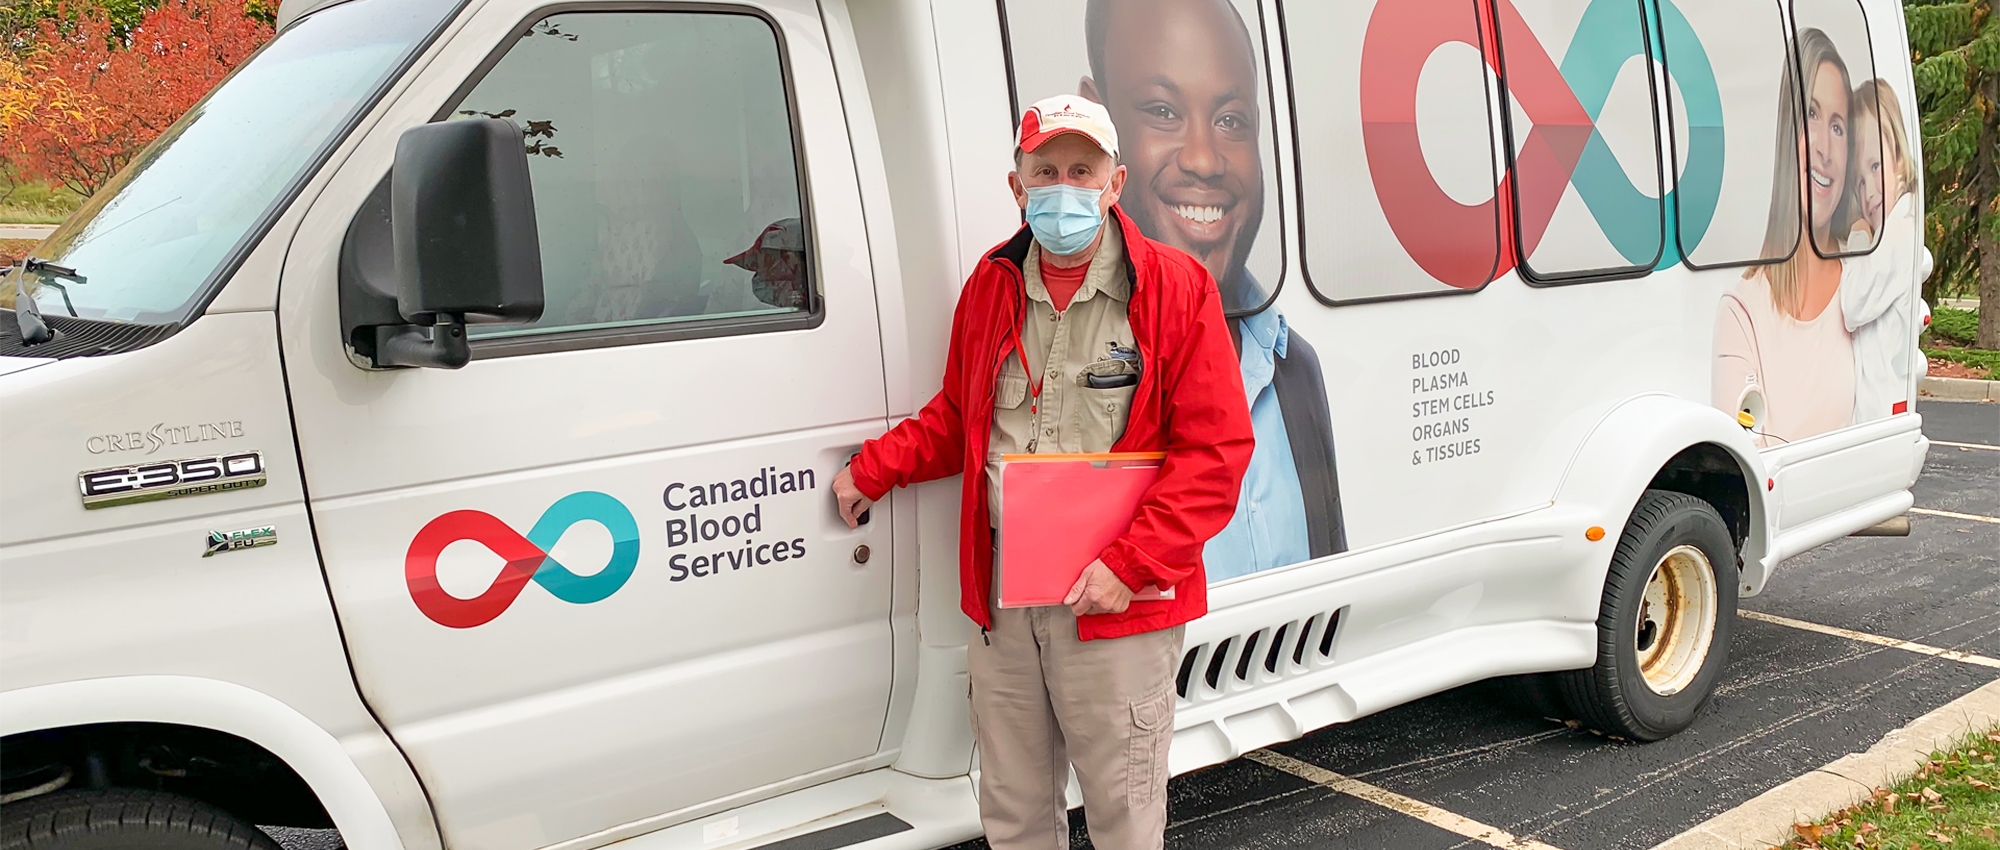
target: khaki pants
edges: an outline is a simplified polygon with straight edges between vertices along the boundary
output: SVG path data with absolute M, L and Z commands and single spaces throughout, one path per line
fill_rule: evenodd
M 1065 606 L 994 610 L 994 627 L 986 637 L 972 639 L 969 652 L 973 728 L 980 754 L 979 806 L 989 845 L 995 850 L 1067 850 L 1070 841 L 1065 794 L 1069 766 L 1075 765 L 1092 843 L 1099 850 L 1161 850 L 1167 818 L 1165 791 L 1175 703 L 1174 678 L 1182 649 L 1183 627 L 1114 639 L 1079 641 L 1075 616 Z

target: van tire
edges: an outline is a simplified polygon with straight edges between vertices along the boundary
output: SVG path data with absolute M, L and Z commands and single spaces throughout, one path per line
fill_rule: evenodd
M 262 831 L 207 803 L 170 793 L 135 789 L 107 789 L 58 792 L 10 804 L 0 816 L 0 850 L 121 850 L 138 846 L 154 850 L 281 850 L 280 846 Z
M 1738 584 L 1737 551 L 1728 525 L 1710 503 L 1684 493 L 1648 489 L 1641 497 L 1619 539 L 1610 564 L 1597 623 L 1597 662 L 1589 668 L 1557 674 L 1565 698 L 1582 722 L 1606 735 L 1644 742 L 1661 740 L 1689 727 L 1711 699 L 1726 663 L 1736 611 Z M 1649 672 L 1641 658 L 1642 647 L 1653 665 Z

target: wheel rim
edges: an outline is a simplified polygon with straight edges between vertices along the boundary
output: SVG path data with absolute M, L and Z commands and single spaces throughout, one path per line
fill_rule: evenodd
M 1648 688 L 1660 696 L 1671 696 L 1685 690 L 1704 666 L 1713 640 L 1717 617 L 1716 586 L 1711 562 L 1701 550 L 1691 545 L 1680 545 L 1667 552 L 1656 565 L 1646 585 L 1633 636 L 1640 672 Z

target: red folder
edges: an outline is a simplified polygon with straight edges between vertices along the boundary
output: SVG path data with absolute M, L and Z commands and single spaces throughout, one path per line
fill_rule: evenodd
M 1081 575 L 1106 547 L 1128 530 L 1145 492 L 1156 479 L 1164 453 L 1108 453 L 1100 454 L 1009 454 L 1002 457 L 1000 543 L 997 565 L 1000 608 L 1060 605 Z M 1172 591 L 1150 586 L 1133 596 L 1140 601 L 1170 598 Z

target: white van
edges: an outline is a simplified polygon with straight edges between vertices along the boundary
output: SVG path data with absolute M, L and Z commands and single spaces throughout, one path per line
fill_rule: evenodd
M 1131 175 L 1123 206 L 1151 235 L 1208 265 L 1233 315 L 1260 440 L 1235 522 L 1207 550 L 1212 612 L 1189 627 L 1171 769 L 1180 772 L 1492 676 L 1609 733 L 1650 741 L 1695 723 L 1726 661 L 1736 600 L 1762 591 L 1786 557 L 1902 516 L 1927 449 L 1915 414 L 1917 282 L 1928 274 L 1902 8 L 1889 0 L 1138 0 L 907 0 L 285 0 L 278 34 L 0 284 L 0 734 L 0 847 L 75 847 L 61 825 L 89 815 L 118 837 L 192 847 L 270 846 L 241 824 L 336 826 L 349 848 L 634 848 L 935 847 L 977 835 L 952 481 L 895 493 L 856 531 L 837 519 L 829 484 L 848 456 L 935 393 L 958 282 L 1020 223 L 1005 185 L 1018 106 L 1060 91 L 1100 98 L 1116 115 Z

